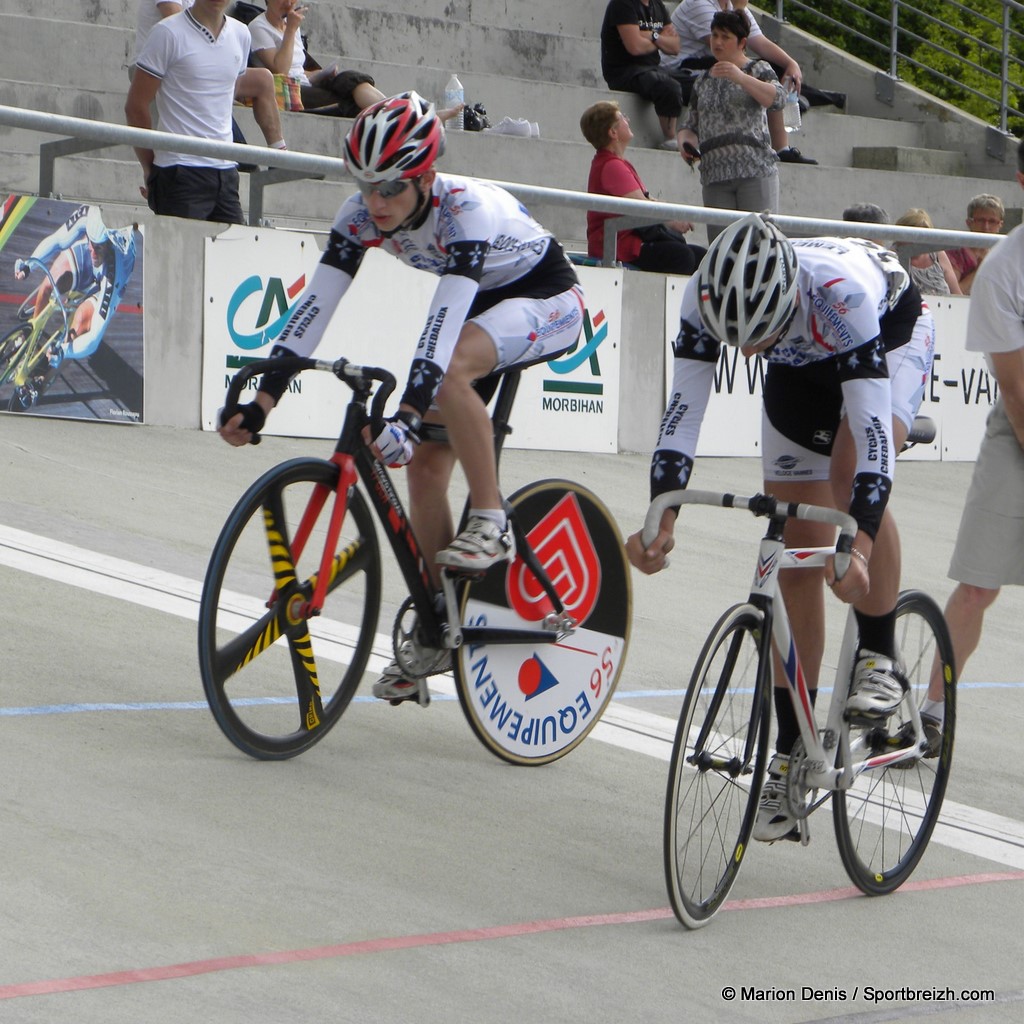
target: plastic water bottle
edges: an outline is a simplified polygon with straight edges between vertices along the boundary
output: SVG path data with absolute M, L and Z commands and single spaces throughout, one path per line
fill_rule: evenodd
M 799 99 L 799 95 L 795 87 L 791 84 L 786 97 L 783 114 L 785 131 L 789 133 L 795 132 L 801 130 L 802 120 Z
M 465 98 L 463 86 L 456 74 L 453 73 L 445 86 L 443 97 L 443 107 L 447 109 L 463 103 Z M 458 115 L 447 122 L 446 129 L 464 129 L 464 114 L 460 111 Z

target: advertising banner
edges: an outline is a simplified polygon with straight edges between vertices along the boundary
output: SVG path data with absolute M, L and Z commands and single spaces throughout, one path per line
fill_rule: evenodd
M 230 377 L 248 362 L 267 357 L 322 254 L 313 235 L 236 226 L 206 241 L 202 407 L 202 429 L 214 429 Z M 436 285 L 436 277 L 412 270 L 381 252 L 369 251 L 348 294 L 344 297 L 315 355 L 317 359 L 333 360 L 343 356 L 354 362 L 388 368 L 397 374 L 400 391 Z M 337 436 L 349 394 L 344 385 L 330 374 L 307 372 L 295 380 L 269 419 L 264 432 L 271 435 L 326 438 Z
M 321 255 L 312 235 L 236 226 L 206 242 L 202 428 L 214 429 L 230 376 L 247 362 L 267 357 Z M 587 300 L 582 337 L 571 351 L 523 374 L 512 418 L 513 432 L 507 442 L 513 448 L 615 452 L 617 444 L 621 273 L 587 274 L 588 268 L 579 268 Z M 358 363 L 382 366 L 396 374 L 400 393 L 437 284 L 435 276 L 412 269 L 378 250 L 370 250 L 331 322 L 315 357 L 330 360 L 343 356 Z M 347 396 L 343 385 L 327 374 L 301 374 L 268 421 L 265 433 L 287 436 L 336 437 Z
M 966 327 L 970 300 L 963 297 L 926 297 L 936 322 L 936 355 L 930 379 L 927 383 L 919 414 L 929 416 L 936 424 L 936 439 L 932 445 L 919 445 L 901 455 L 902 460 L 975 461 L 984 432 L 986 418 L 999 392 L 981 354 L 965 351 Z M 753 456 L 760 455 L 762 390 L 766 364 L 760 355 L 745 361 L 735 348 L 723 345 L 700 437 L 697 456 Z M 672 338 L 678 331 L 680 303 L 685 280 L 668 279 L 666 286 L 666 328 Z M 672 383 L 672 350 L 665 348 L 666 402 Z
M 521 379 L 512 420 L 513 432 L 508 441 L 508 447 L 535 450 L 562 450 L 597 453 L 617 451 L 622 283 L 622 271 L 599 268 L 576 267 L 586 300 L 583 332 L 576 345 L 565 354 L 524 372 Z
M 105 223 L 99 206 L 10 194 L 3 202 L 0 226 L 0 411 L 118 422 L 142 422 L 144 410 L 143 265 L 143 235 L 135 224 L 115 228 Z

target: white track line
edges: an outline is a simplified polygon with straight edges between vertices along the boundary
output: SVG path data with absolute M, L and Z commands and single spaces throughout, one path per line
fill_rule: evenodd
M 202 583 L 196 580 L 102 554 L 0 524 L 0 565 L 197 622 Z M 932 841 L 1015 868 L 1024 869 L 1024 822 L 946 800 Z M 595 739 L 623 749 L 669 761 L 676 721 L 613 701 L 590 735 Z M 332 641 L 331 648 L 321 650 L 322 656 L 345 662 L 347 645 L 343 636 L 325 619 L 313 632 Z M 369 670 L 378 672 L 390 657 L 390 638 L 378 633 Z M 453 697 L 456 690 L 450 676 L 432 678 L 432 690 Z M 251 621 L 243 607 L 239 607 L 239 625 Z

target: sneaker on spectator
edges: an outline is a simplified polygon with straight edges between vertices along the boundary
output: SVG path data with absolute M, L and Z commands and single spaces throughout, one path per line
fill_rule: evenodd
M 491 520 L 478 516 L 470 516 L 465 529 L 443 550 L 438 553 L 436 561 L 441 566 L 463 572 L 482 572 L 502 560 L 511 560 L 515 554 L 514 538 L 508 525 L 503 529 Z
M 665 139 L 660 145 L 660 148 L 668 150 L 678 151 L 678 139 L 674 137 Z
M 778 159 L 782 162 L 797 164 L 814 165 L 818 164 L 817 160 L 803 155 L 800 150 L 791 146 L 789 146 L 777 152 Z
M 523 137 L 530 137 L 531 133 L 530 122 L 524 119 L 516 119 L 506 116 L 494 126 L 486 129 L 485 132 Z
M 900 667 L 894 659 L 865 650 L 860 650 L 853 674 L 853 679 L 846 705 L 847 713 L 860 717 L 883 719 L 896 710 L 902 701 L 906 687 Z
M 752 834 L 755 840 L 766 842 L 773 842 L 787 837 L 797 829 L 797 823 L 789 808 L 786 792 L 790 761 L 789 756 L 776 753 L 770 762 L 762 788 Z

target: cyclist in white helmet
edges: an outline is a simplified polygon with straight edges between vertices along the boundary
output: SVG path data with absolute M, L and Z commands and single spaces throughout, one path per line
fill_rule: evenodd
M 680 331 L 674 343 L 674 381 L 651 466 L 651 496 L 687 486 L 722 343 L 738 346 L 745 357 L 761 353 L 766 361 L 762 431 L 764 489 L 785 501 L 834 506 L 839 493 L 848 496 L 841 504 L 859 523 L 849 570 L 837 581 L 832 567 L 780 576 L 809 688 L 816 690 L 824 639 L 823 577 L 836 596 L 854 606 L 860 632 L 860 646 L 847 710 L 862 719 L 883 719 L 901 703 L 904 685 L 895 646 L 895 609 L 899 585 L 899 538 L 887 504 L 894 474 L 893 403 L 885 353 L 907 344 L 922 310 L 921 297 L 893 253 L 864 240 L 828 237 L 788 240 L 771 222 L 754 213 L 731 223 L 716 239 L 683 293 Z M 778 735 L 754 830 L 755 838 L 770 841 L 793 835 L 795 825 L 784 791 L 789 756 L 799 731 L 789 698 L 776 689 Z M 664 514 L 656 540 L 645 549 L 638 531 L 626 543 L 631 562 L 645 573 L 659 572 L 674 542 L 675 510 Z M 793 519 L 787 522 L 785 539 L 788 546 L 827 546 L 835 539 L 831 527 Z M 843 418 L 848 420 L 857 455 L 846 467 L 847 481 L 833 480 L 832 447 Z
M 444 149 L 444 129 L 433 106 L 414 93 L 403 93 L 367 108 L 357 117 L 345 141 L 345 160 L 360 190 L 340 207 L 323 257 L 272 352 L 308 356 L 317 348 L 334 312 L 349 287 L 368 248 L 379 247 L 409 265 L 440 277 L 396 414 L 370 443 L 387 463 L 409 464 L 410 519 L 427 561 L 456 571 L 479 572 L 515 553 L 499 489 L 491 423 L 484 400 L 473 384 L 491 374 L 551 358 L 574 345 L 582 328 L 584 301 L 575 271 L 557 242 L 509 192 L 474 179 L 438 173 L 434 165 Z M 247 444 L 286 389 L 289 380 L 264 374 L 256 400 L 228 418 L 220 433 L 231 445 Z M 471 509 L 466 529 L 456 538 L 446 494 L 456 458 L 461 464 L 469 485 Z M 372 691 L 387 700 L 416 697 L 417 684 L 392 663 Z M 418 440 L 422 421 L 445 424 L 450 444 Z M 433 671 L 448 669 L 447 651 Z

